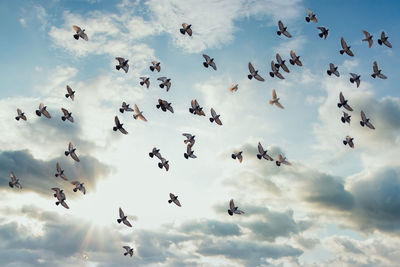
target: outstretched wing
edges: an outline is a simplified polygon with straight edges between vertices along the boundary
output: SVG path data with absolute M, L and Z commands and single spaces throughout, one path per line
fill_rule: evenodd
M 255 71 L 255 70 L 252 64 L 251 63 L 250 61 L 248 64 L 248 66 L 250 73 L 254 73 Z
M 254 75 L 254 78 L 260 81 L 264 81 L 264 78 L 262 77 L 258 74 Z
M 277 95 L 275 89 L 273 89 L 272 94 L 272 98 L 273 100 L 277 99 Z
M 281 102 L 280 104 L 278 100 L 276 103 L 275 101 L 275 105 L 280 108 L 283 109 L 285 108 L 281 105 Z
M 284 25 L 283 24 L 279 19 L 278 24 L 279 29 L 282 33 L 284 30 Z
M 72 27 L 76 33 L 80 32 L 81 30 L 81 28 L 75 25 L 72 26 Z
M 73 149 L 73 147 L 72 142 L 69 142 L 68 149 L 70 151 L 74 150 Z
M 211 114 L 214 119 L 215 119 L 215 118 L 217 115 L 214 109 L 212 107 L 211 109 Z
M 63 112 L 64 116 L 68 116 L 68 112 L 69 114 L 68 110 L 64 109 L 66 108 L 61 108 L 62 112 Z
M 137 105 L 138 104 L 134 104 L 134 112 L 138 114 L 140 113 L 140 111 Z
M 124 213 L 120 207 L 119 210 L 119 214 L 120 218 L 121 218 L 125 217 Z
M 77 156 L 75 152 L 71 152 L 70 154 L 73 159 L 78 162 L 80 162 L 80 160 Z
M 116 115 L 114 121 L 115 119 L 115 124 L 116 126 L 120 125 L 120 122 L 117 116 Z
M 234 202 L 232 198 L 229 203 L 230 209 L 230 210 L 234 211 L 235 209 Z
M 378 72 L 378 66 L 376 61 L 374 61 L 373 64 L 373 69 L 374 73 Z
M 16 179 L 16 177 L 14 173 L 12 172 L 10 172 L 10 177 L 12 181 L 15 181 Z
M 258 150 L 260 154 L 263 154 L 264 152 L 264 150 L 260 142 L 258 144 Z
M 362 121 L 366 121 L 367 119 L 365 114 L 363 110 L 361 110 L 361 117 Z
M 341 45 L 344 50 L 347 50 L 347 45 L 343 37 L 341 37 Z
M 203 56 L 206 61 L 206 62 L 210 61 L 210 57 L 208 55 L 204 54 L 201 56 Z
M 345 101 L 345 99 L 342 93 L 343 92 L 340 92 L 339 97 L 341 103 L 344 103 Z
M 124 63 L 125 59 L 121 57 L 117 57 L 115 58 L 119 63 L 120 65 Z
M 65 201 L 61 201 L 60 203 L 64 208 L 69 209 L 69 207 Z
M 61 172 L 61 168 L 58 162 L 57 161 L 56 166 L 57 172 L 60 173 Z

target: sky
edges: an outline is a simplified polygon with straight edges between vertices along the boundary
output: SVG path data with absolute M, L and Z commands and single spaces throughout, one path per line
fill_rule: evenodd
M 0 2 L 0 23 L 5 26 L 0 43 L 0 110 L 0 266 L 8 266 L 362 266 L 397 266 L 400 259 L 400 149 L 400 76 L 397 70 L 400 39 L 399 1 L 384 1 L 218 0 L 160 0 L 138 1 L 72 0 L 29 1 L 18 0 Z M 291 73 L 282 72 L 284 80 L 269 77 L 270 65 L 277 52 L 286 61 Z M 258 141 L 275 160 L 280 153 L 291 162 L 292 167 L 256 158 Z M 339 92 L 343 93 L 352 108 L 350 124 L 340 122 L 343 109 L 338 109 Z M 138 106 L 148 121 L 133 120 L 132 113 L 119 113 L 122 101 Z M 186 150 L 183 133 L 191 133 L 197 137 L 193 150 L 197 158 L 187 160 L 182 156 Z M 157 167 L 157 160 L 147 155 L 156 146 L 171 165 L 168 172 Z M 56 205 L 52 187 L 63 188 L 70 210 Z M 188 111 L 191 99 L 196 99 L 205 111 L 206 117 L 195 116 Z M 155 107 L 159 98 L 172 102 L 174 113 L 163 112 Z M 115 56 L 129 59 L 130 72 L 117 71 Z M 266 82 L 248 79 L 248 62 L 252 63 Z M 89 41 L 73 39 L 73 24 L 86 30 Z M 74 144 L 80 163 L 63 155 L 70 141 Z M 116 222 L 120 206 L 134 227 L 130 228 Z M 355 56 L 339 55 L 341 36 L 345 39 Z M 359 126 L 361 109 L 370 118 L 375 130 Z M 157 77 L 170 77 L 172 85 L 168 92 L 158 86 Z M 276 35 L 278 20 L 284 23 L 293 38 Z M 42 101 L 53 118 L 38 117 L 34 113 Z M 213 57 L 218 69 L 204 68 L 202 53 Z M 228 216 L 230 198 L 246 214 Z M 11 170 L 20 180 L 22 190 L 8 187 Z M 77 180 L 85 183 L 87 193 L 75 192 L 69 182 Z M 371 78 L 374 60 L 388 79 Z M 112 131 L 116 114 L 129 134 Z M 284 109 L 268 105 L 274 88 Z M 209 121 L 211 107 L 221 116 L 222 127 Z M 377 45 L 382 30 L 386 33 L 393 48 Z M 300 57 L 303 67 L 289 65 L 291 49 Z M 361 84 L 358 88 L 349 81 L 349 72 L 361 74 Z M 192 24 L 193 36 L 183 35 L 179 32 L 182 23 Z M 72 112 L 75 122 L 61 121 L 62 107 Z M 55 177 L 57 161 L 62 166 L 69 181 Z M 326 75 L 330 62 L 338 66 L 340 77 Z M 317 15 L 318 23 L 304 21 L 308 7 Z M 178 194 L 182 207 L 167 203 L 170 193 Z M 328 39 L 324 40 L 318 37 L 318 25 L 329 29 Z M 161 61 L 161 73 L 151 72 L 149 67 L 153 60 Z M 361 30 L 370 32 L 375 42 L 369 49 Z M 342 145 L 347 134 L 354 138 L 355 149 Z M 75 101 L 65 98 L 67 84 L 76 92 Z M 26 113 L 27 121 L 15 121 L 17 107 Z M 243 163 L 231 158 L 233 151 L 243 151 Z M 150 89 L 140 86 L 141 76 L 150 77 Z M 124 256 L 123 246 L 134 247 L 134 257 Z M 228 91 L 232 83 L 239 84 L 237 93 Z

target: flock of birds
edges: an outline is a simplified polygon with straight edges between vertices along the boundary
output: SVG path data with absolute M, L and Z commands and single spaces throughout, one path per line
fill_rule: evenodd
M 276 53 L 276 63 L 272 59 L 270 76 L 285 79 L 280 70 L 280 69 L 289 74 L 291 72 L 280 55 Z M 145 122 L 148 121 L 135 103 L 133 110 L 127 102 L 123 102 L 119 110 L 121 113 L 128 112 L 133 112 L 133 119 L 140 119 Z M 195 135 L 188 133 L 182 133 L 185 138 L 184 143 L 187 147 L 184 158 L 197 158 L 192 149 L 195 143 Z M 159 158 L 158 167 L 167 171 L 169 170 L 169 161 L 161 155 L 160 149 L 154 147 L 148 155 L 152 158 Z M 50 189 L 55 190 L 54 197 L 58 200 L 54 203 L 57 205 L 61 204 L 64 208 L 69 209 L 64 191 L 59 188 L 55 187 Z M 189 112 L 194 115 L 205 116 L 205 112 L 196 99 L 191 101 Z M 275 161 L 267 152 L 259 141 L 257 158 L 260 160 Z M 263 83 L 264 79 L 253 66 L 249 61 L 248 66 L 249 71 L 248 79 L 255 79 Z M 122 69 L 127 74 L 129 70 L 129 60 L 121 57 L 115 57 L 119 64 L 115 66 L 118 71 Z M 76 33 L 72 36 L 77 40 L 82 39 L 88 42 L 88 37 L 84 29 L 74 25 L 72 27 Z M 158 99 L 157 109 L 160 109 L 164 112 L 168 111 L 174 113 L 171 103 L 165 100 Z M 65 156 L 69 156 L 76 162 L 80 161 L 76 153 L 76 149 L 70 141 L 66 152 L 65 150 Z M 206 68 L 211 67 L 215 70 L 218 70 L 214 59 L 207 55 L 203 54 L 204 61 L 202 65 Z M 230 199 L 228 213 L 230 216 L 244 214 L 234 203 L 233 199 Z M 122 223 L 129 227 L 133 227 L 127 216 L 120 207 L 117 222 Z M 39 107 L 35 112 L 39 117 L 43 116 L 49 119 L 52 117 L 44 104 L 40 103 Z M 347 54 L 353 58 L 354 54 L 342 36 L 340 54 Z M 160 81 L 159 88 L 165 88 L 168 93 L 171 87 L 171 79 L 164 77 L 160 77 L 156 80 Z M 342 107 L 350 112 L 353 110 L 344 96 L 340 91 L 338 107 Z M 129 134 L 116 115 L 114 123 L 113 131 L 119 131 L 123 134 Z M 360 126 L 366 126 L 371 129 L 375 129 L 370 120 L 361 109 L 361 117 Z M 374 78 L 378 77 L 382 79 L 387 78 L 378 67 L 376 60 L 373 64 L 373 73 L 370 75 Z M 283 23 L 279 20 L 277 35 L 285 35 L 288 39 L 292 37 Z M 289 61 L 291 65 L 301 67 L 302 63 L 293 50 L 291 50 Z M 269 103 L 283 109 L 285 109 L 280 102 L 275 89 L 272 89 L 272 98 Z M 23 189 L 14 172 L 11 172 L 9 186 Z M 78 181 L 72 181 L 73 189 L 74 192 L 81 191 L 84 195 L 86 191 L 84 184 Z M 218 113 L 211 107 L 211 114 L 210 121 L 222 126 L 222 122 Z M 180 29 L 180 34 L 192 36 L 191 24 L 183 23 Z M 277 166 L 286 165 L 292 165 L 283 155 L 278 154 L 275 162 Z M 57 161 L 55 177 L 59 177 L 66 181 L 68 181 L 63 169 Z M 337 66 L 330 62 L 327 73 L 330 77 L 333 74 L 338 77 L 340 76 Z M 67 120 L 73 123 L 72 113 L 65 108 L 61 108 L 63 121 Z M 390 48 L 392 47 L 385 33 L 382 31 L 381 38 L 377 40 L 379 45 L 383 44 Z M 152 72 L 156 71 L 161 72 L 161 63 L 157 61 L 152 61 L 149 68 Z M 180 207 L 182 207 L 177 195 L 170 193 L 168 203 L 173 203 Z M 308 22 L 318 22 L 315 14 L 308 8 L 308 13 L 305 19 Z M 373 43 L 373 36 L 363 29 L 365 37 L 362 41 L 366 41 L 370 48 Z M 320 32 L 318 36 L 324 39 L 328 37 L 329 28 L 321 27 L 317 27 Z M 243 161 L 243 151 L 234 151 L 231 156 L 233 160 Z M 67 84 L 65 97 L 74 101 L 75 93 Z M 360 85 L 360 75 L 351 73 L 350 83 L 356 83 L 357 87 Z M 17 113 L 16 120 L 27 120 L 26 115 L 21 109 L 17 108 Z M 141 77 L 140 85 L 149 88 L 150 84 L 150 77 Z M 343 144 L 354 148 L 353 138 L 347 135 Z M 350 124 L 351 115 L 343 111 L 342 122 Z M 134 249 L 129 246 L 122 246 L 127 251 L 123 254 L 133 257 Z M 233 84 L 229 89 L 234 94 L 238 89 L 238 84 Z

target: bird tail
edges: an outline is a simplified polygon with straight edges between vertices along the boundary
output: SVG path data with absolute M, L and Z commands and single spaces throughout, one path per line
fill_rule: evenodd
M 79 39 L 79 35 L 78 34 L 74 34 L 73 38 L 74 37 L 77 41 Z
M 127 252 L 123 254 L 125 255 L 124 256 L 128 255 L 128 252 Z
M 374 74 L 370 75 L 374 78 L 376 78 L 376 74 Z
M 163 167 L 162 163 L 158 163 L 158 167 L 161 168 Z
M 143 87 L 144 82 L 140 82 L 140 86 L 141 84 Z
M 363 128 L 365 124 L 363 121 L 360 121 L 360 124 Z
M 152 159 L 154 155 L 154 154 L 150 152 L 149 155 Z
M 67 119 L 65 118 L 67 117 L 63 116 L 61 117 L 62 121 L 65 121 Z
M 273 72 L 269 72 L 269 75 L 272 77 L 274 77 L 274 73 Z
M 188 159 L 188 155 L 189 154 L 185 153 L 184 154 L 185 159 Z
M 343 144 L 346 145 L 347 145 L 347 141 L 345 140 L 343 140 Z
M 352 78 L 350 78 L 350 82 L 353 83 L 354 83 L 354 79 Z
M 9 181 L 9 185 L 12 189 L 13 188 L 13 184 L 10 182 Z
M 119 109 L 121 113 L 124 113 L 124 110 L 125 109 L 121 108 Z
M 278 161 L 276 161 L 276 165 L 279 166 L 282 164 Z
M 310 22 L 310 18 L 309 17 L 305 17 L 305 20 L 308 22 Z

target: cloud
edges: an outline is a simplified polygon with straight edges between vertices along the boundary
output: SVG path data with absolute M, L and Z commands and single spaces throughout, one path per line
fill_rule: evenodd
M 236 224 L 220 222 L 215 220 L 203 220 L 199 221 L 193 221 L 185 222 L 181 227 L 182 231 L 188 234 L 197 233 L 199 232 L 206 235 L 223 236 L 236 236 L 241 234 L 240 228 Z

